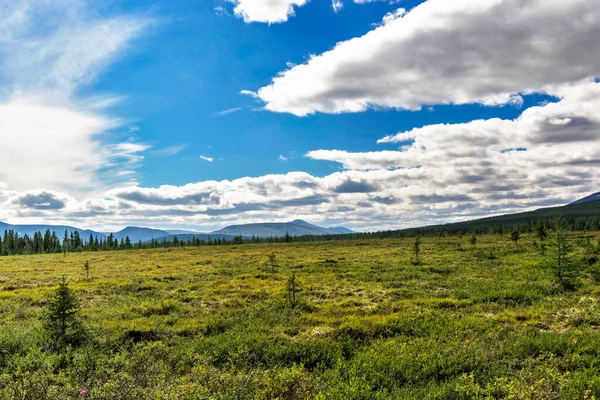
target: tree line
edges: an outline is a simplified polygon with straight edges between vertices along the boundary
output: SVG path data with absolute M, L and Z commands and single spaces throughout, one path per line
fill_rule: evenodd
M 533 234 L 541 228 L 551 228 L 553 217 L 557 212 L 561 212 L 566 228 L 571 231 L 600 231 L 600 202 L 540 210 L 532 212 L 487 218 L 467 222 L 388 231 L 340 234 L 292 236 L 287 233 L 280 237 L 244 237 L 240 235 L 229 238 L 221 237 L 199 237 L 192 235 L 184 235 L 181 239 L 176 236 L 152 240 L 147 242 L 140 241 L 133 243 L 129 237 L 119 238 L 112 234 L 105 237 L 91 236 L 84 238 L 76 231 L 71 232 L 65 231 L 63 237 L 59 238 L 55 232 L 48 230 L 44 233 L 36 232 L 33 236 L 21 235 L 13 230 L 6 230 L 0 240 L 0 255 L 41 254 L 92 251 L 104 251 L 206 246 L 223 245 L 236 245 L 252 243 L 280 243 L 343 240 L 355 240 L 431 236 L 485 234 L 512 235 L 516 232 L 520 234 Z

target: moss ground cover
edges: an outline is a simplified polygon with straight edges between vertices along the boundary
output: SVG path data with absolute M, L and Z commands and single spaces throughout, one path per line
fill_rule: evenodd
M 327 242 L 269 244 L 0 257 L 0 398 L 13 399 L 77 398 L 84 389 L 88 399 L 467 399 L 492 398 L 535 399 L 600 399 L 600 265 L 583 264 L 575 289 L 568 291 L 561 287 L 526 234 L 515 244 L 509 235 L 479 236 L 473 247 L 468 236 L 425 237 L 420 240 L 420 263 L 414 263 L 414 238 L 358 240 Z M 54 351 L 49 346 L 42 318 L 47 301 L 65 274 L 81 303 L 80 315 L 90 337 L 85 345 Z M 295 304 L 290 305 L 288 282 L 293 273 L 297 284 Z M 582 258 L 585 250 L 575 245 Z M 88 279 L 83 264 L 89 263 Z

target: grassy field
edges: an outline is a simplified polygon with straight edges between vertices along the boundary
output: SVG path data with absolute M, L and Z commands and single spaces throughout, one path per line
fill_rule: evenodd
M 420 266 L 411 262 L 413 239 L 405 239 L 231 246 L 10 257 L 0 257 L 0 399 L 77 399 L 83 389 L 91 399 L 457 399 L 500 398 L 523 399 L 600 399 L 600 266 L 585 266 L 574 291 L 564 291 L 556 282 L 551 270 L 542 266 L 540 254 L 532 246 L 533 238 L 522 238 L 517 248 L 508 236 L 479 236 L 476 250 L 471 247 L 468 237 L 422 238 Z M 64 273 L 81 300 L 81 314 L 90 336 L 89 344 L 57 353 L 49 350 L 41 318 L 47 300 Z M 295 308 L 286 298 L 286 283 L 293 272 L 301 288 Z M 83 263 L 90 261 L 90 279 L 84 278 Z M 274 268 L 270 267 L 269 255 L 274 254 Z

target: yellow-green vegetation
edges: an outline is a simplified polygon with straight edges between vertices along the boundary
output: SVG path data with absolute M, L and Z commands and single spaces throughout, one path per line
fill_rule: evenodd
M 313 243 L 268 244 L 4 257 L 0 259 L 0 398 L 13 399 L 77 398 L 83 389 L 91 399 L 428 399 L 510 398 L 515 399 L 600 399 L 600 269 L 587 246 L 576 246 L 574 251 L 587 260 L 569 291 L 557 283 L 554 271 L 546 265 L 533 237 L 523 234 L 515 244 L 510 235 L 478 236 L 474 243 L 471 237 L 422 237 L 419 243 L 419 262 L 415 262 L 415 238 L 359 240 Z M 49 345 L 44 323 L 47 303 L 65 274 L 79 299 L 81 320 L 86 329 L 87 344 L 55 350 Z

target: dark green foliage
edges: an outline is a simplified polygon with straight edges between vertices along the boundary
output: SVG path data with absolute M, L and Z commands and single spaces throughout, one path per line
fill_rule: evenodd
M 276 255 L 275 253 L 271 253 L 270 255 L 269 253 L 268 259 L 266 265 L 267 267 L 269 272 L 274 273 L 277 266 L 277 260 Z
M 545 224 L 540 221 L 537 223 L 536 230 L 536 235 L 540 242 L 544 242 L 547 238 L 548 237 L 548 233 Z
M 553 228 L 548 237 L 547 243 L 548 247 L 545 253 L 545 262 L 553 271 L 559 284 L 566 290 L 571 290 L 575 288 L 580 271 L 580 261 L 577 256 L 573 254 L 574 247 L 569 237 L 569 233 L 565 227 L 564 221 L 561 215 L 557 214 L 553 221 Z
M 520 234 L 519 231 L 516 230 L 511 233 L 511 240 L 515 243 L 515 247 L 519 246 L 518 245 L 518 242 L 520 238 Z
M 295 273 L 292 273 L 286 284 L 286 296 L 288 304 L 291 310 L 297 307 L 299 301 L 298 294 L 301 290 L 298 283 L 296 279 Z
M 473 234 L 470 239 L 471 240 L 469 240 L 472 247 L 474 249 L 476 248 L 477 240 L 477 238 L 475 234 Z
M 413 263 L 416 265 L 420 265 L 421 261 L 420 256 L 421 237 L 416 237 L 414 242 L 413 245 Z
M 87 279 L 89 280 L 90 265 L 88 260 L 87 259 L 84 263 L 83 268 L 86 278 Z
M 74 291 L 68 285 L 68 280 L 63 276 L 59 286 L 48 301 L 47 308 L 44 318 L 44 327 L 49 336 L 49 344 L 51 348 L 60 350 L 66 346 L 77 346 L 83 344 L 85 337 L 85 332 L 81 321 L 79 317 L 79 301 Z

